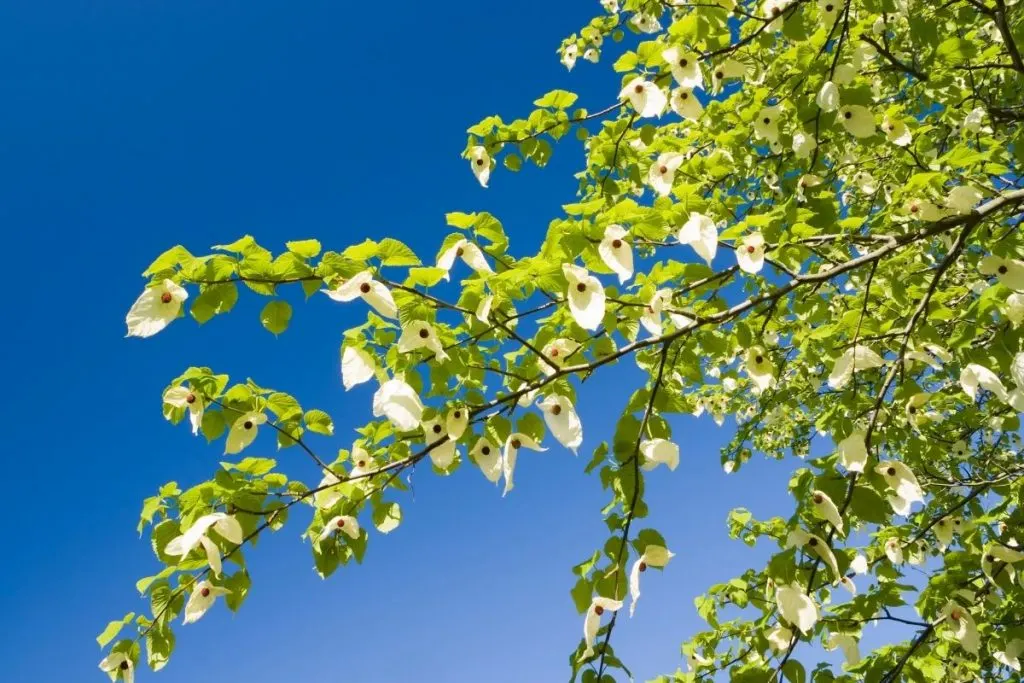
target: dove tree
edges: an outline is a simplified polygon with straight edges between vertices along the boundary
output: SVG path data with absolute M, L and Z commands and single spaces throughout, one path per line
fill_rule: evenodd
M 256 539 L 289 525 L 303 527 L 317 572 L 327 578 L 401 523 L 405 473 L 417 467 L 442 475 L 473 467 L 512 496 L 514 466 L 543 467 L 528 451 L 570 452 L 582 448 L 608 500 L 600 513 L 610 531 L 576 567 L 565 608 L 579 612 L 584 632 L 564 634 L 571 678 L 593 683 L 632 677 L 613 647 L 636 607 L 642 586 L 698 552 L 644 525 L 647 478 L 683 478 L 695 454 L 672 434 L 690 419 L 712 420 L 735 434 L 720 455 L 726 472 L 737 472 L 754 456 L 790 463 L 790 516 L 759 519 L 739 508 L 726 519 L 731 538 L 768 549 L 769 560 L 709 587 L 695 602 L 707 630 L 681 635 L 685 666 L 658 681 L 930 681 L 1019 680 L 1024 640 L 1024 480 L 1019 414 L 1024 408 L 1024 179 L 1024 7 L 1010 0 L 600 0 L 595 17 L 559 46 L 560 61 L 571 70 L 611 62 L 605 99 L 583 109 L 569 90 L 548 91 L 520 118 L 489 117 L 471 127 L 463 156 L 479 184 L 510 183 L 525 162 L 544 167 L 558 145 L 580 156 L 579 193 L 552 221 L 542 245 L 511 244 L 497 216 L 454 212 L 436 254 L 417 254 L 395 238 L 332 247 L 304 238 L 275 253 L 248 236 L 199 256 L 175 245 L 144 270 L 145 288 L 127 315 L 128 335 L 143 337 L 229 313 L 240 295 L 267 297 L 260 321 L 275 334 L 286 331 L 293 309 L 281 295 L 290 288 L 365 311 L 365 323 L 346 331 L 339 353 L 344 387 L 377 386 L 357 440 L 329 458 L 310 434 L 332 436 L 332 417 L 288 394 L 193 366 L 163 387 L 164 416 L 235 453 L 210 479 L 183 489 L 169 483 L 144 502 L 140 529 L 148 528 L 161 570 L 137 583 L 150 609 L 112 622 L 98 639 L 107 650 L 99 667 L 114 679 L 131 680 L 144 662 L 158 670 L 168 662 L 178 624 L 196 622 L 210 609 L 239 609 L 251 588 L 248 558 Z M 586 377 L 622 364 L 637 365 L 647 378 L 624 392 L 613 434 L 596 444 L 575 407 Z M 317 474 L 309 481 L 290 479 L 269 459 L 245 456 L 259 429 L 308 459 Z M 864 627 L 881 622 L 886 643 L 860 648 Z

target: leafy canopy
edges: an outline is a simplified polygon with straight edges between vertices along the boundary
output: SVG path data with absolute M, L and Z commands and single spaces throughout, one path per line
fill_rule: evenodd
M 262 534 L 304 524 L 317 571 L 326 578 L 402 522 L 403 472 L 425 466 L 441 476 L 471 466 L 511 495 L 519 451 L 578 449 L 584 429 L 574 407 L 584 379 L 610 365 L 633 362 L 647 375 L 625 401 L 611 441 L 595 447 L 586 467 L 607 491 L 607 535 L 573 570 L 572 603 L 584 619 L 584 639 L 566 633 L 570 676 L 588 683 L 630 675 L 612 646 L 644 583 L 690 553 L 644 525 L 646 478 L 683 476 L 689 454 L 672 439 L 677 414 L 736 423 L 736 434 L 721 456 L 730 473 L 758 454 L 792 462 L 791 516 L 757 520 L 743 508 L 728 516 L 731 537 L 773 548 L 769 562 L 713 585 L 695 603 L 708 628 L 681 645 L 689 667 L 658 680 L 921 681 L 1018 680 L 1024 644 L 1024 469 L 1018 427 L 1024 403 L 1024 236 L 1021 231 L 1024 98 L 1024 10 L 1010 0 L 704 0 L 602 0 L 602 13 L 561 44 L 560 59 L 570 69 L 612 54 L 622 85 L 593 111 L 577 107 L 577 94 L 556 90 L 538 98 L 525 119 L 490 117 L 471 127 L 464 157 L 481 185 L 514 181 L 500 170 L 547 164 L 556 145 L 574 137 L 585 151 L 577 201 L 566 205 L 535 254 L 516 256 L 498 218 L 486 213 L 449 213 L 450 235 L 426 258 L 393 238 L 328 251 L 315 239 L 293 241 L 276 254 L 247 236 L 201 256 L 173 246 L 144 271 L 149 284 L 128 315 L 129 334 L 148 337 L 186 313 L 201 324 L 231 311 L 241 293 L 268 298 L 259 320 L 273 334 L 285 334 L 294 311 L 279 294 L 290 286 L 367 310 L 366 323 L 346 331 L 340 351 L 345 387 L 376 383 L 371 419 L 334 459 L 312 449 L 308 435 L 333 435 L 332 417 L 284 392 L 191 366 L 164 393 L 164 416 L 224 445 L 227 458 L 211 479 L 183 489 L 172 481 L 144 502 L 139 530 L 148 529 L 161 570 L 136 584 L 149 608 L 110 623 L 99 638 L 111 678 L 130 679 L 142 658 L 159 670 L 174 650 L 174 620 L 196 621 L 209 609 L 239 609 L 251 588 L 247 555 Z M 245 454 L 260 431 L 309 459 L 319 472 L 309 482 L 287 478 L 274 460 Z M 865 626 L 888 621 L 895 641 L 867 652 L 858 647 Z

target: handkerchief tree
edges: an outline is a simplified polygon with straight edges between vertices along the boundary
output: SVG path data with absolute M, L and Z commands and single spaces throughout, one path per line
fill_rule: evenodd
M 173 630 L 213 609 L 239 609 L 251 588 L 248 559 L 259 536 L 300 524 L 322 577 L 364 554 L 402 521 L 403 472 L 476 468 L 512 496 L 515 466 L 535 467 L 587 444 L 586 469 L 607 492 L 607 536 L 577 565 L 566 608 L 579 610 L 584 634 L 565 633 L 570 677 L 591 683 L 630 677 L 614 646 L 616 633 L 628 627 L 642 585 L 697 551 L 644 525 L 646 479 L 682 477 L 693 454 L 672 432 L 692 416 L 730 425 L 736 433 L 720 457 L 726 472 L 736 472 L 753 456 L 791 461 L 791 515 L 762 520 L 739 508 L 727 518 L 730 537 L 773 549 L 769 561 L 710 587 L 695 606 L 709 627 L 682 644 L 689 671 L 667 672 L 664 681 L 1007 680 L 1019 675 L 1024 644 L 1024 476 L 1018 413 L 1024 409 L 1024 186 L 1020 167 L 1024 159 L 1024 8 L 1010 0 L 621 0 L 601 0 L 597 16 L 559 46 L 566 67 L 599 68 L 607 51 L 621 80 L 588 110 L 568 91 L 547 92 L 514 121 L 492 116 L 471 127 L 463 156 L 479 184 L 512 183 L 525 162 L 545 166 L 557 146 L 583 150 L 578 196 L 553 220 L 539 249 L 511 244 L 498 218 L 486 213 L 451 213 L 436 254 L 417 254 L 394 238 L 325 249 L 314 239 L 289 242 L 277 253 L 246 237 L 201 256 L 173 246 L 146 269 L 147 286 L 127 317 L 130 336 L 151 336 L 182 316 L 203 324 L 231 311 L 239 295 L 267 297 L 261 323 L 275 334 L 286 331 L 293 309 L 280 294 L 290 287 L 366 311 L 366 323 L 346 331 L 340 351 L 344 388 L 370 382 L 378 386 L 357 439 L 329 458 L 311 434 L 332 436 L 332 418 L 289 394 L 194 366 L 171 380 L 163 395 L 165 416 L 236 454 L 209 480 L 185 489 L 168 483 L 144 503 L 140 528 L 148 528 L 162 571 L 137 583 L 149 610 L 111 623 L 98 640 L 109 649 L 100 667 L 115 679 L 130 680 L 143 662 L 161 669 L 173 651 Z M 613 435 L 595 447 L 575 407 L 586 378 L 622 364 L 636 364 L 647 377 L 624 394 Z M 271 459 L 247 456 L 258 430 L 310 460 L 317 474 L 307 482 L 287 478 Z M 892 643 L 861 652 L 862 629 L 883 620 Z

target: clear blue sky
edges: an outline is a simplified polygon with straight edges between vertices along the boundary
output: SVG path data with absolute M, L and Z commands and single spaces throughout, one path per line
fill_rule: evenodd
M 600 8 L 596 0 L 544 2 L 409 1 L 367 6 L 330 0 L 284 3 L 261 0 L 77 0 L 0 5 L 0 59 L 6 65 L 0 119 L 0 217 L 4 238 L 6 367 L 4 465 L 7 511 L 2 533 L 7 556 L 0 566 L 3 680 L 101 680 L 94 636 L 108 620 L 145 607 L 132 586 L 157 566 L 146 541 L 134 533 L 140 502 L 166 480 L 191 484 L 212 475 L 221 451 L 162 421 L 159 396 L 167 381 L 192 363 L 279 388 L 334 414 L 341 438 L 312 442 L 323 451 L 350 444 L 351 428 L 368 416 L 370 386 L 345 394 L 338 378 L 339 334 L 363 309 L 318 298 L 298 307 L 290 331 L 276 339 L 259 326 L 257 297 L 245 296 L 235 312 L 200 328 L 186 318 L 151 340 L 124 340 L 124 314 L 144 284 L 138 273 L 162 250 L 178 241 L 198 253 L 248 232 L 275 249 L 288 239 L 319 237 L 330 249 L 392 234 L 431 259 L 446 232 L 443 212 L 489 210 L 503 219 L 517 256 L 533 250 L 562 203 L 573 201 L 580 155 L 574 142 L 558 150 L 549 170 L 495 174 L 490 191 L 481 190 L 460 155 L 467 127 L 492 112 L 509 118 L 528 112 L 531 99 L 556 86 L 576 90 L 591 110 L 609 104 L 619 89 L 616 74 L 583 61 L 568 75 L 553 50 Z M 444 480 L 420 470 L 402 527 L 388 537 L 373 537 L 365 565 L 346 568 L 324 583 L 314 573 L 299 519 L 248 555 L 255 588 L 238 616 L 218 607 L 197 624 L 179 629 L 178 650 L 166 670 L 139 679 L 174 682 L 319 680 L 367 683 L 563 681 L 583 626 L 570 601 L 571 567 L 605 541 L 600 483 L 581 470 L 628 397 L 611 372 L 595 377 L 580 406 L 586 432 L 579 460 L 561 449 L 521 457 L 514 492 L 505 498 L 469 466 Z M 790 512 L 782 496 L 790 464 L 756 461 L 731 478 L 721 473 L 717 449 L 729 436 L 706 418 L 677 424 L 684 462 L 674 474 L 660 468 L 649 480 L 650 523 L 662 530 L 677 557 L 665 574 L 647 573 L 635 619 L 622 619 L 613 641 L 640 681 L 677 668 L 681 640 L 700 626 L 691 600 L 699 591 L 759 560 L 762 554 L 726 539 L 724 518 L 731 507 L 746 503 L 758 516 Z M 311 479 L 317 475 L 295 451 L 278 456 L 288 472 Z M 274 455 L 262 440 L 249 454 Z

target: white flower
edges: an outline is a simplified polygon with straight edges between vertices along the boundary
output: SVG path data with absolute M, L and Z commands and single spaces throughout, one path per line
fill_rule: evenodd
M 582 424 L 570 400 L 564 396 L 553 394 L 538 402 L 548 428 L 559 442 L 575 454 L 582 441 L 583 435 Z
M 322 290 L 333 300 L 341 302 L 349 302 L 359 297 L 386 318 L 397 319 L 397 307 L 389 290 L 384 284 L 374 280 L 371 271 L 364 270 L 346 281 L 334 290 Z
M 440 419 L 423 420 L 422 425 L 425 441 L 428 446 L 433 444 L 439 440 L 444 439 L 441 443 L 433 447 L 428 453 L 434 466 L 441 470 L 447 470 L 454 462 L 457 456 L 455 440 L 451 439 Z
M 878 190 L 878 185 L 874 178 L 869 172 L 863 171 L 859 171 L 853 176 L 852 181 L 855 186 L 862 192 L 865 194 L 872 195 Z
M 773 19 L 769 24 L 767 30 L 776 32 L 782 29 L 782 14 L 791 0 L 763 0 L 762 5 L 762 14 L 767 18 Z
M 549 376 L 555 373 L 556 369 L 562 367 L 573 359 L 580 361 L 581 359 L 578 353 L 581 344 L 571 339 L 563 338 L 557 338 L 543 348 L 544 356 L 558 367 L 553 369 L 547 362 L 541 362 L 541 368 L 544 373 Z M 532 402 L 532 396 L 527 400 L 526 405 Z
M 633 254 L 629 243 L 624 240 L 628 232 L 619 225 L 612 224 L 606 227 L 603 238 L 598 247 L 598 252 L 602 260 L 611 270 L 617 274 L 620 283 L 625 283 L 633 276 Z
M 631 618 L 635 611 L 636 604 L 640 596 L 640 574 L 649 567 L 664 568 L 675 554 L 661 546 L 653 545 L 648 545 L 643 554 L 633 563 L 630 574 L 630 594 L 631 598 L 630 611 Z
M 781 107 L 777 106 L 763 107 L 755 118 L 753 123 L 754 133 L 758 138 L 765 139 L 771 142 L 777 142 L 779 134 L 779 119 L 781 115 Z
M 960 185 L 951 189 L 946 198 L 946 207 L 961 215 L 970 213 L 977 204 L 982 200 L 983 196 L 981 192 L 975 188 L 967 185 Z
M 964 118 L 963 129 L 968 132 L 973 133 L 981 132 L 984 119 L 986 113 L 984 107 L 976 107 Z
M 993 659 L 1017 672 L 1021 671 L 1020 655 L 1024 652 L 1024 640 L 1016 638 L 1011 640 L 1007 643 L 1002 651 L 995 651 L 992 653 Z
M 848 577 L 842 576 L 839 581 L 839 585 L 840 585 L 849 592 L 851 596 L 856 596 L 857 590 L 855 583 Z
M 916 219 L 928 222 L 933 222 L 941 220 L 945 215 L 945 211 L 934 203 L 926 200 L 915 199 L 908 202 L 905 208 L 906 212 L 910 214 Z
M 754 232 L 743 238 L 736 250 L 736 255 L 739 266 L 743 271 L 753 274 L 760 272 L 764 265 L 765 249 L 765 244 L 763 236 L 760 232 Z
M 213 574 L 219 576 L 222 569 L 221 557 L 218 546 L 208 537 L 208 532 L 211 528 L 222 537 L 232 543 L 239 545 L 243 542 L 243 534 L 241 526 L 235 517 L 222 513 L 212 513 L 199 518 L 189 529 L 182 534 L 170 540 L 165 547 L 164 551 L 167 555 L 184 558 L 198 545 L 202 546 Z
M 481 322 L 487 324 L 489 321 L 490 314 L 494 299 L 493 295 L 485 295 L 480 299 L 474 316 Z
M 895 513 L 904 516 L 909 515 L 910 507 L 913 502 L 924 502 L 923 492 L 913 472 L 905 465 L 897 461 L 882 461 L 875 467 L 875 471 L 882 475 L 887 485 L 895 491 L 895 495 L 887 497 Z
M 645 471 L 651 471 L 661 464 L 665 465 L 673 472 L 679 464 L 679 447 L 674 442 L 661 438 L 643 440 L 640 446 L 641 466 Z
M 476 463 L 486 478 L 493 483 L 497 483 L 501 476 L 502 472 L 502 464 L 499 449 L 486 438 L 479 438 L 470 453 L 471 457 Z
M 377 369 L 372 356 L 362 349 L 351 346 L 344 346 L 341 355 L 341 372 L 343 385 L 346 391 L 373 378 Z
M 689 90 L 697 88 L 703 88 L 703 77 L 697 57 L 691 53 L 682 50 L 674 46 L 666 49 L 662 52 L 662 57 L 668 65 L 675 79 L 681 88 Z
M 841 577 L 835 555 L 825 540 L 816 535 L 806 532 L 801 529 L 794 529 L 787 534 L 786 548 L 797 547 L 803 547 L 808 549 L 828 565 L 835 581 L 839 581 Z
M 840 105 L 840 93 L 837 85 L 832 81 L 826 81 L 816 96 L 816 103 L 824 112 L 829 113 L 837 110 Z
M 995 275 L 999 283 L 1018 292 L 1024 292 L 1024 261 L 1003 258 L 995 256 L 988 256 L 983 258 L 979 266 L 979 271 L 984 275 L 990 276 Z
M 968 364 L 961 373 L 959 380 L 964 391 L 972 400 L 976 400 L 979 387 L 988 391 L 1004 402 L 1008 402 L 1008 392 L 999 377 L 989 369 L 977 364 Z
M 618 0 L 600 0 L 602 6 L 606 12 L 613 14 L 617 13 L 619 9 Z
M 838 463 L 849 472 L 863 472 L 868 458 L 867 450 L 865 440 L 866 436 L 864 432 L 860 430 L 856 430 L 838 444 L 839 454 Z
M 718 93 L 724 85 L 725 81 L 736 78 L 743 78 L 747 73 L 748 69 L 747 65 L 734 59 L 728 59 L 716 67 L 712 74 L 712 86 L 713 92 Z
M 449 281 L 449 272 L 453 266 L 456 258 L 459 258 L 477 273 L 493 273 L 480 248 L 475 244 L 465 239 L 459 239 L 440 255 L 437 262 L 437 267 L 445 271 L 444 279 Z
M 587 611 L 584 624 L 584 639 L 586 647 L 580 658 L 585 659 L 591 657 L 594 653 L 593 646 L 595 642 L 597 633 L 600 627 L 600 620 L 605 611 L 617 612 L 623 605 L 622 601 L 612 599 L 599 596 L 594 596 L 591 604 Z
M 879 367 L 883 365 L 883 360 L 879 355 L 869 348 L 858 344 L 847 349 L 836 362 L 828 379 L 829 386 L 834 390 L 842 389 L 850 380 L 855 372 Z
M 864 138 L 872 136 L 875 132 L 875 124 L 873 115 L 869 109 L 861 105 L 847 105 L 839 109 L 839 119 L 845 129 L 854 136 L 860 138 Z
M 213 604 L 218 596 L 227 595 L 232 591 L 212 584 L 204 580 L 195 585 L 185 607 L 183 624 L 192 623 L 200 619 Z
M 838 508 L 832 499 L 825 492 L 815 489 L 812 493 L 812 511 L 816 517 L 828 521 L 835 529 L 840 536 L 845 536 L 844 528 L 844 524 Z
M 518 455 L 519 450 L 524 447 L 534 451 L 541 452 L 548 450 L 542 447 L 530 437 L 524 434 L 516 432 L 511 434 L 506 440 L 502 455 L 502 471 L 505 481 L 503 496 L 507 495 L 514 487 L 513 480 L 514 471 Z
M 667 104 L 667 98 L 663 91 L 655 84 L 638 77 L 630 81 L 620 92 L 619 99 L 628 99 L 638 116 L 642 118 L 661 116 Z
M 775 369 L 764 350 L 758 346 L 753 346 L 746 353 L 744 361 L 744 369 L 754 384 L 755 388 L 755 393 L 759 394 L 773 384 L 774 380 L 774 375 Z
M 187 387 L 178 386 L 167 389 L 163 396 L 163 401 L 168 404 L 177 408 L 183 409 L 187 408 L 193 435 L 197 434 L 200 428 L 204 411 L 204 402 L 201 396 Z
M 1024 560 L 1024 553 L 997 542 L 991 542 L 985 546 L 982 555 L 981 568 L 990 581 L 995 582 L 997 573 L 1004 573 L 1012 584 L 1015 580 L 1015 571 L 1013 564 Z
M 858 642 L 852 635 L 840 633 L 831 633 L 826 643 L 826 649 L 830 651 L 840 648 L 843 652 L 846 660 L 845 667 L 855 667 L 861 660 L 859 651 Z
M 583 328 L 589 330 L 596 330 L 600 325 L 605 313 L 605 292 L 598 279 L 590 275 L 585 268 L 571 264 L 563 264 L 562 271 L 568 282 L 566 295 L 571 313 L 576 322 Z
M 354 517 L 346 515 L 338 515 L 327 521 L 323 529 L 317 538 L 317 542 L 321 543 L 326 539 L 332 535 L 340 532 L 352 539 L 357 539 L 360 534 L 360 527 L 358 522 Z
M 868 565 L 867 558 L 862 554 L 858 553 L 853 559 L 850 564 L 850 570 L 858 575 L 862 575 L 868 573 Z
M 1015 326 L 1019 325 L 1024 319 L 1024 295 L 1017 293 L 1012 293 L 1007 298 L 1005 304 L 1005 312 L 1006 316 L 1011 322 Z M 1021 383 L 1017 386 L 1024 386 Z
M 885 131 L 888 141 L 900 147 L 907 147 L 912 141 L 912 136 L 910 130 L 903 121 L 890 119 L 886 116 L 883 120 L 882 128 Z
M 251 412 L 238 417 L 232 425 L 228 433 L 225 444 L 225 454 L 236 454 L 240 452 L 254 441 L 257 435 L 259 425 L 266 423 L 267 419 L 263 413 Z
M 456 441 L 461 438 L 468 426 L 469 422 L 469 411 L 463 406 L 457 405 L 449 410 L 445 419 L 445 427 L 450 439 Z
M 586 60 L 592 63 L 597 63 L 599 60 L 600 54 L 598 50 L 594 48 L 589 48 L 584 51 L 582 56 Z
M 806 635 L 811 631 L 818 620 L 818 608 L 814 601 L 802 591 L 796 583 L 788 586 L 779 586 L 776 590 L 776 602 L 781 616 L 789 624 L 794 626 Z
M 691 89 L 680 87 L 671 92 L 670 107 L 676 114 L 685 119 L 692 121 L 698 121 L 703 113 L 703 107 L 698 99 Z
M 667 196 L 671 192 L 676 171 L 685 159 L 684 155 L 677 153 L 662 153 L 649 169 L 648 182 L 659 196 Z
M 317 487 L 318 491 L 314 495 L 314 503 L 317 508 L 328 509 L 332 507 L 343 498 L 342 494 L 335 486 L 341 483 L 342 479 L 329 470 L 320 481 Z
M 368 475 L 376 471 L 373 466 L 372 456 L 364 448 L 353 443 L 353 446 L 350 458 L 352 466 L 348 479 L 355 479 L 358 481 L 369 480 Z M 320 506 L 323 507 L 330 507 L 331 505 Z
M 813 136 L 811 136 L 801 131 L 799 131 L 793 134 L 793 150 L 797 157 L 803 159 L 809 158 L 818 145 Z
M 779 653 L 787 651 L 793 639 L 793 631 L 779 623 L 766 633 L 766 637 L 769 643 L 770 648 L 777 653 Z
M 639 32 L 650 34 L 659 32 L 662 28 L 657 16 L 648 14 L 634 14 L 629 21 Z
M 422 418 L 423 404 L 413 388 L 401 379 L 391 379 L 380 386 L 373 398 L 373 417 L 386 417 L 398 431 L 412 431 L 418 427 Z
M 169 279 L 165 279 L 162 283 L 146 289 L 136 300 L 126 315 L 127 335 L 146 338 L 157 334 L 179 315 L 183 303 L 188 297 L 187 291 Z
M 398 341 L 398 350 L 403 353 L 408 353 L 423 348 L 433 351 L 436 362 L 441 362 L 449 358 L 440 342 L 432 325 L 425 321 L 416 320 L 410 322 L 402 327 L 402 333 Z
M 687 221 L 680 229 L 678 235 L 679 242 L 690 246 L 710 265 L 717 251 L 718 232 L 714 222 L 710 217 L 696 212 L 691 212 Z
M 570 72 L 573 68 L 577 60 L 578 52 L 578 45 L 572 42 L 563 49 L 560 61 Z
M 886 541 L 884 545 L 884 553 L 891 563 L 895 565 L 901 565 L 904 561 L 904 557 L 902 548 L 899 539 L 891 538 Z
M 663 288 L 656 291 L 652 296 L 644 310 L 639 322 L 653 336 L 660 336 L 663 330 L 662 325 L 662 312 L 666 306 L 671 305 L 672 297 L 672 289 Z M 690 324 L 692 320 L 681 314 L 669 312 L 669 317 L 673 324 L 680 329 Z
M 471 168 L 475 176 L 482 187 L 487 189 L 491 171 L 491 159 L 485 147 L 481 146 L 474 146 L 469 152 Z
M 958 642 L 968 652 L 974 654 L 978 652 L 980 641 L 976 625 L 967 609 L 954 602 L 950 601 L 942 611 L 942 615 L 948 620 L 953 631 L 953 639 Z
M 99 664 L 99 668 L 110 675 L 111 680 L 117 680 L 118 676 L 125 683 L 133 683 L 134 679 L 134 662 L 127 656 L 123 653 L 117 652 L 109 655 L 101 660 Z

